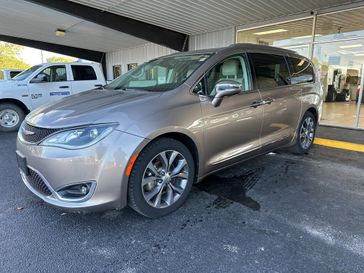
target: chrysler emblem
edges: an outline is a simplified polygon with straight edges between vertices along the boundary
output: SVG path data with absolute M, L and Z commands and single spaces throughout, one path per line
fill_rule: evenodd
M 34 135 L 35 133 L 35 132 L 27 130 L 28 129 L 22 128 L 22 130 L 23 134 L 29 136 L 30 135 Z

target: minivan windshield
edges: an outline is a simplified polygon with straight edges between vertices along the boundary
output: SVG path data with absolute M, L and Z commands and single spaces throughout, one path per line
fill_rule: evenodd
M 20 81 L 24 80 L 30 76 L 30 75 L 41 67 L 41 65 L 36 65 L 20 73 L 16 76 L 13 78 L 11 79 L 15 80 Z
M 120 89 L 124 90 L 131 89 L 162 92 L 171 90 L 179 86 L 201 65 L 212 55 L 210 54 L 191 54 L 189 55 L 173 55 L 159 58 L 143 64 L 128 72 L 119 77 L 104 88 L 109 89 Z

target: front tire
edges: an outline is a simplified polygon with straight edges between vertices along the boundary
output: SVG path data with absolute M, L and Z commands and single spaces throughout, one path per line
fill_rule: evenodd
M 303 117 L 297 131 L 295 143 L 291 150 L 295 154 L 300 154 L 298 155 L 306 154 L 308 153 L 312 146 L 314 141 L 316 131 L 317 123 L 315 116 L 310 112 L 306 112 Z
M 0 104 L 0 132 L 10 132 L 17 131 L 25 117 L 25 114 L 23 110 L 18 106 L 14 104 L 8 103 L 2 103 L 4 104 Z
M 168 214 L 179 208 L 185 201 L 191 189 L 195 175 L 195 167 L 193 156 L 186 146 L 177 140 L 168 138 L 161 138 L 149 144 L 139 155 L 132 169 L 129 180 L 128 195 L 128 203 L 131 208 L 143 215 L 150 218 L 157 218 Z

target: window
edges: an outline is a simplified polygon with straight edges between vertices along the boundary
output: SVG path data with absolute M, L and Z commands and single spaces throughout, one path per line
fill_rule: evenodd
M 130 63 L 128 64 L 127 65 L 127 70 L 129 71 L 136 68 L 138 65 L 137 63 Z
M 207 90 L 207 95 L 212 97 L 216 95 L 216 91 L 215 88 L 216 84 L 222 81 L 226 80 L 230 80 L 235 81 L 241 85 L 243 90 L 247 91 L 251 90 L 251 86 L 250 75 L 246 58 L 241 55 L 237 56 L 229 57 L 215 66 L 208 72 L 206 76 Z
M 182 54 L 178 55 L 173 55 L 159 58 L 143 64 L 124 74 L 109 84 L 106 88 L 115 89 L 136 89 L 141 90 L 162 92 L 174 89 L 179 86 L 201 65 L 211 56 L 208 54 Z
M 36 65 L 20 73 L 16 76 L 15 75 L 14 80 L 20 81 L 24 80 L 29 77 L 33 73 L 41 67 L 41 65 Z
M 58 65 L 60 66 L 52 66 L 48 67 L 41 71 L 41 72 L 37 75 L 42 74 L 45 76 L 43 81 L 46 82 L 58 82 L 67 81 L 67 78 L 66 67 L 62 65 Z
M 291 83 L 294 84 L 298 84 L 308 82 L 313 82 L 314 80 L 314 73 L 312 65 L 306 60 L 307 59 L 301 58 L 302 59 L 289 57 L 287 59 L 290 65 L 291 69 Z
M 21 71 L 11 71 L 10 73 L 10 77 L 13 78 L 18 75 Z
M 75 81 L 92 80 L 97 80 L 96 74 L 92 66 L 78 65 L 72 65 L 72 69 L 73 77 Z
M 251 54 L 254 68 L 256 76 L 256 81 L 259 89 L 270 88 L 274 88 L 287 85 L 290 83 L 289 78 L 289 74 L 287 64 L 285 59 L 283 56 L 267 54 L 253 53 L 255 54 Z
M 111 68 L 113 68 L 113 79 L 114 79 L 118 78 L 121 74 L 121 65 L 115 65 Z

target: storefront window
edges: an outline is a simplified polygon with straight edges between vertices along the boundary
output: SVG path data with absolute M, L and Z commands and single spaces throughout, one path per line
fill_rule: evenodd
M 310 44 L 312 41 L 312 30 L 313 18 L 307 18 L 309 19 L 304 19 L 270 26 L 246 30 L 239 30 L 237 33 L 237 43 L 249 43 L 274 46 L 293 50 L 304 56 L 309 57 L 310 53 Z
M 322 84 L 324 92 L 324 99 L 323 112 L 321 124 L 350 127 L 354 127 L 357 113 L 358 88 L 360 87 L 360 80 L 363 73 L 362 69 L 364 62 L 364 25 L 360 19 L 363 9 L 359 9 L 350 11 L 318 16 L 317 22 L 313 61 L 320 71 Z M 364 128 L 364 119 L 360 117 L 358 126 Z
M 361 75 L 363 75 L 364 53 L 364 18 L 362 15 L 364 12 L 364 8 L 356 9 L 316 16 L 315 39 L 311 36 L 314 22 L 314 16 L 300 20 L 247 30 L 238 30 L 237 35 L 237 43 L 250 43 L 274 46 L 292 50 L 301 55 L 311 58 L 313 62 L 319 70 L 324 93 L 324 101 L 322 119 L 320 123 L 329 125 L 349 127 L 356 127 L 356 116 L 360 117 L 358 127 L 364 128 L 364 101 L 360 104 L 361 114 L 357 114 L 357 107 Z

